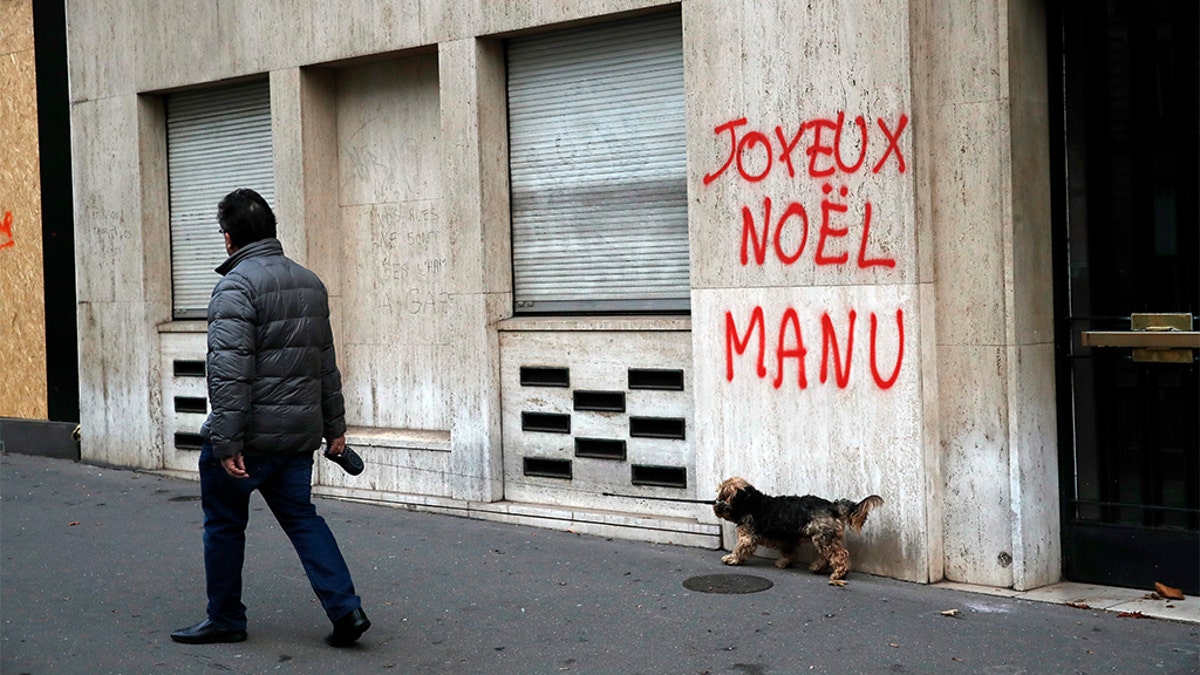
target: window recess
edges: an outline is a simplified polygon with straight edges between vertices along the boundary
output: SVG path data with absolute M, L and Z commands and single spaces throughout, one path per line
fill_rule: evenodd
M 515 311 L 519 314 L 688 311 L 690 294 L 684 90 L 681 17 L 673 12 L 513 39 L 507 44 L 510 175 Z

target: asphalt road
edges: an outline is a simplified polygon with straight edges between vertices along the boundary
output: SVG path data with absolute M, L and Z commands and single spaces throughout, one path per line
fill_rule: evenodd
M 245 601 L 250 610 L 249 640 L 241 644 L 193 646 L 172 643 L 169 632 L 203 619 L 204 604 L 198 483 L 12 453 L 0 458 L 0 670 L 4 673 L 143 673 L 147 672 L 428 673 L 1200 673 L 1200 626 L 936 588 L 854 573 L 842 589 L 803 569 L 777 570 L 764 558 L 742 568 L 725 567 L 716 551 L 617 540 L 324 499 L 317 504 L 338 537 L 374 626 L 354 650 L 334 650 L 321 641 L 329 627 L 290 545 L 259 498 L 253 503 L 245 575 Z M 768 590 L 738 594 L 696 592 L 683 586 L 690 577 L 720 574 L 750 575 L 772 582 Z

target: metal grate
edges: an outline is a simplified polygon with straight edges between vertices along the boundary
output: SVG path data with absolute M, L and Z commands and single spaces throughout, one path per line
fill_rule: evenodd
M 683 582 L 684 587 L 690 590 L 707 593 L 728 594 L 740 594 L 757 592 L 769 589 L 773 586 L 773 582 L 764 578 L 750 575 L 736 574 L 719 574 L 690 577 Z
M 173 372 L 175 377 L 205 377 L 205 362 L 198 360 L 177 360 L 173 362 Z
M 682 391 L 684 387 L 684 371 L 679 369 L 639 369 L 629 368 L 628 373 L 628 389 L 633 390 L 657 390 Z
M 634 437 L 657 438 L 679 440 L 685 440 L 685 420 L 681 418 L 643 417 L 630 416 L 629 421 L 629 436 Z
M 197 451 L 201 450 L 203 444 L 203 440 L 199 433 L 191 433 L 177 432 L 174 437 L 174 445 L 177 450 L 190 451 Z
M 624 412 L 626 408 L 625 393 L 620 391 L 585 391 L 577 390 L 573 392 L 574 410 L 614 412 Z
M 520 369 L 520 385 L 532 387 L 569 387 L 569 369 L 564 367 L 545 367 L 523 366 Z
M 208 412 L 207 407 L 207 400 L 202 397 L 189 397 L 177 396 L 173 398 L 176 413 L 198 413 L 203 414 Z
M 633 485 L 665 487 L 687 489 L 687 472 L 685 468 L 677 467 L 642 465 L 636 465 L 631 466 L 631 481 Z
M 571 434 L 571 415 L 556 413 L 522 412 L 522 430 L 551 433 Z
M 523 461 L 523 471 L 525 476 L 555 478 L 568 480 L 572 478 L 572 464 L 570 460 L 526 457 Z
M 627 455 L 626 441 L 617 439 L 583 438 L 575 438 L 575 456 L 578 457 L 624 461 Z

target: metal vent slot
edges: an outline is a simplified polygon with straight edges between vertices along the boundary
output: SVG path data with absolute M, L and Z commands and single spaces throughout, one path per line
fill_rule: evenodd
M 630 368 L 628 372 L 628 389 L 633 390 L 663 390 L 682 391 L 684 387 L 684 375 L 683 370 L 660 369 L 636 369 Z
M 626 457 L 626 444 L 625 440 L 590 438 L 575 438 L 575 457 L 624 461 Z
M 577 390 L 573 392 L 575 410 L 622 412 L 626 411 L 625 398 L 625 393 L 620 391 L 587 391 Z
M 175 377 L 205 377 L 205 362 L 198 360 L 175 360 L 173 363 L 173 372 Z
M 203 442 L 202 438 L 199 434 L 193 433 L 187 433 L 177 432 L 174 437 L 174 445 L 177 450 L 192 451 L 197 451 L 201 450 Z
M 522 430 L 527 431 L 567 434 L 571 433 L 571 419 L 570 414 L 528 412 L 521 412 Z
M 639 417 L 630 416 L 629 421 L 629 436 L 638 437 L 685 440 L 685 420 L 681 418 Z
M 679 467 L 640 465 L 632 465 L 631 470 L 631 484 L 642 486 L 651 486 L 675 488 L 683 489 L 687 487 L 687 472 L 685 468 Z
M 207 413 L 207 402 L 205 398 L 201 397 L 186 397 L 178 396 L 174 398 L 175 411 L 179 413 Z
M 544 367 L 522 366 L 520 370 L 520 385 L 534 387 L 569 387 L 569 369 L 562 367 Z
M 570 460 L 525 457 L 523 461 L 523 471 L 525 476 L 531 476 L 564 479 L 572 479 L 572 464 Z

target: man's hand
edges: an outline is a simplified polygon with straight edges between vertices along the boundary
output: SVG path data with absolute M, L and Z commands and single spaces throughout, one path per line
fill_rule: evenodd
M 331 455 L 340 455 L 343 453 L 345 446 L 345 436 L 343 435 L 328 441 L 328 450 Z
M 222 466 L 228 475 L 233 478 L 238 479 L 248 478 L 249 474 L 246 470 L 242 454 L 239 453 L 231 457 L 221 459 Z

